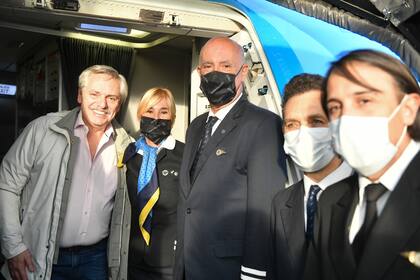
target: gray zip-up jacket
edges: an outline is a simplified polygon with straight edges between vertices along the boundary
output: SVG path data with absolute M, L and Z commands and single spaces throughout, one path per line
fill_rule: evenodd
M 34 120 L 26 127 L 5 156 L 0 168 L 0 237 L 2 253 L 7 259 L 16 256 L 27 249 L 31 252 L 35 266 L 35 273 L 28 273 L 29 279 L 51 279 L 52 266 L 58 255 L 59 239 L 67 206 L 68 197 L 77 150 L 79 146 L 79 139 L 73 135 L 74 124 L 80 109 L 77 108 L 69 112 L 52 113 Z M 125 279 L 127 255 L 121 248 L 122 243 L 128 249 L 128 239 L 122 238 L 123 225 L 128 224 L 127 216 L 123 211 L 128 199 L 126 192 L 125 166 L 118 164 L 118 184 L 111 221 L 108 249 L 108 262 L 110 279 Z M 124 151 L 131 139 L 125 131 L 116 121 L 112 122 L 115 131 L 114 138 L 119 163 L 121 162 Z M 11 279 L 6 264 L 2 267 L 2 273 L 6 278 Z

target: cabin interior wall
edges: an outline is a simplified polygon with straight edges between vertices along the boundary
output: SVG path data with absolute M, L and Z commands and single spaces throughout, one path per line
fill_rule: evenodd
M 134 137 L 138 137 L 139 131 L 139 123 L 136 115 L 138 104 L 145 92 L 152 87 L 164 87 L 169 89 L 173 93 L 176 105 L 176 119 L 172 131 L 173 136 L 178 140 L 184 142 L 185 138 L 185 134 L 188 124 L 188 106 L 191 70 L 190 68 L 191 62 L 191 50 L 181 50 L 162 46 L 149 49 L 141 49 L 137 51 L 131 78 L 129 82 L 129 94 L 126 102 L 123 106 L 120 113 L 120 120 L 125 129 Z
M 0 139 L 0 161 L 7 152 L 12 144 L 15 138 L 15 129 L 16 107 L 16 100 L 14 96 L 0 96 L 0 129 L 2 136 Z M 16 73 L 0 71 L 0 84 L 9 84 L 16 85 Z

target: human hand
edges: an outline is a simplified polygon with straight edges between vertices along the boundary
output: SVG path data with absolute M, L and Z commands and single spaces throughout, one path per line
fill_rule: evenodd
M 27 249 L 25 251 L 16 256 L 9 259 L 7 261 L 8 266 L 10 275 L 11 275 L 12 279 L 17 280 L 28 280 L 27 273 L 27 271 L 31 272 L 35 272 L 35 267 L 30 253 Z

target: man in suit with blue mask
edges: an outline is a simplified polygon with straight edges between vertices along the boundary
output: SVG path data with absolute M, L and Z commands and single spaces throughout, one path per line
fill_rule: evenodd
M 418 216 L 420 209 L 420 177 L 418 173 L 420 169 L 420 118 L 419 114 L 420 98 L 420 89 L 416 80 L 407 67 L 398 60 L 381 52 L 369 50 L 359 50 L 351 52 L 332 64 L 327 76 L 324 90 L 323 103 L 329 114 L 336 151 L 357 171 L 357 175 L 336 184 L 333 189 L 326 191 L 320 200 L 319 215 L 319 235 L 309 253 L 304 279 L 353 279 L 357 280 L 396 279 L 420 279 L 420 269 L 411 263 L 420 252 L 420 220 Z
M 332 136 L 329 126 L 327 114 L 324 110 L 321 103 L 321 89 L 323 81 L 323 77 L 319 75 L 307 74 L 301 74 L 292 78 L 285 87 L 283 98 L 283 113 L 284 123 L 283 128 L 285 140 L 284 147 L 285 151 L 304 175 L 302 180 L 277 194 L 273 201 L 271 215 L 270 231 L 271 241 L 270 249 L 272 253 L 270 260 L 269 279 L 286 279 L 293 280 L 301 279 L 308 244 L 313 241 L 315 215 L 318 199 L 323 191 L 333 184 L 351 175 L 353 171 L 351 167 L 334 152 L 332 144 Z

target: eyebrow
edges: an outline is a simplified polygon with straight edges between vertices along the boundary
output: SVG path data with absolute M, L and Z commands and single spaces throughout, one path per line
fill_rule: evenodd
M 286 122 L 300 122 L 296 119 L 290 118 L 286 118 L 282 121 L 285 123 Z
M 342 103 L 342 102 L 335 98 L 331 98 L 327 100 L 327 104 L 331 102 L 333 102 Z
M 162 107 L 159 109 L 164 109 L 168 110 L 170 108 L 168 107 Z M 155 109 L 155 107 L 153 106 L 151 107 L 147 108 L 149 109 Z
M 379 94 L 383 93 L 376 89 L 369 89 L 367 90 L 363 90 L 357 91 L 352 94 L 356 95 L 371 94 Z
M 313 118 L 311 119 L 315 118 L 318 118 L 327 119 L 327 116 L 325 116 L 321 114 L 312 114 L 307 117 L 309 118 Z
M 200 65 L 209 64 L 213 64 L 211 65 L 218 64 L 228 64 L 233 65 L 233 62 L 228 60 L 224 60 L 216 63 L 208 61 L 202 61 Z

